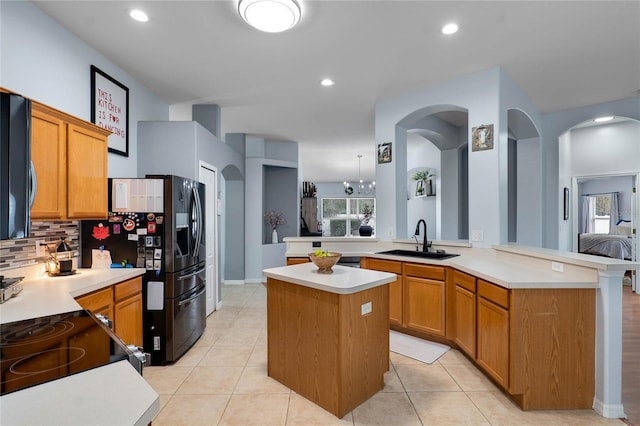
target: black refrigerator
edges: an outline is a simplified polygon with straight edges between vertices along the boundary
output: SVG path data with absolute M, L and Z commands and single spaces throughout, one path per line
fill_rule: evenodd
M 112 262 L 110 267 L 137 267 L 146 269 L 143 279 L 143 342 L 145 352 L 151 353 L 151 365 L 161 365 L 175 361 L 191 347 L 203 333 L 206 323 L 206 295 L 204 219 L 204 184 L 182 177 L 166 175 L 150 175 L 141 179 L 109 179 L 109 217 L 105 220 L 82 221 L 81 228 L 82 267 L 92 267 L 93 258 L 99 258 L 100 250 L 109 250 Z

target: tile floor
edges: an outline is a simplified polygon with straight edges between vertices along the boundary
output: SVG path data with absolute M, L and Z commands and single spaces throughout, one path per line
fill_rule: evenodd
M 385 374 L 385 388 L 340 420 L 267 376 L 266 335 L 266 291 L 263 285 L 223 286 L 223 307 L 208 318 L 206 331 L 196 344 L 175 364 L 162 367 L 146 367 L 143 375 L 160 395 L 161 410 L 153 422 L 153 426 L 170 425 L 434 425 L 624 425 L 618 419 L 604 419 L 591 410 L 565 411 L 523 412 L 508 399 L 458 351 L 452 350 L 430 365 L 391 352 L 391 370 Z

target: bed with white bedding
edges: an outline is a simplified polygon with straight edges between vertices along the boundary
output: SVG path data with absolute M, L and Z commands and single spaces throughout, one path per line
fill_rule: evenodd
M 609 234 L 584 233 L 579 235 L 578 248 L 578 252 L 583 253 L 597 255 L 626 260 L 631 260 L 632 256 L 632 247 L 631 228 L 629 222 L 624 222 L 620 225 L 614 226 Z

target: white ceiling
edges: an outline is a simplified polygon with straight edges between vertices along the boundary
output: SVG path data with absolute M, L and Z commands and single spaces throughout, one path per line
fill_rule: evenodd
M 235 0 L 207 1 L 120 1 L 34 1 L 36 5 L 170 104 L 187 103 L 218 103 L 222 109 L 222 133 L 246 133 L 299 142 L 303 177 L 314 182 L 352 180 L 357 176 L 358 154 L 362 154 L 362 176 L 370 180 L 374 174 L 374 107 L 376 100 L 441 83 L 454 77 L 501 65 L 543 113 L 636 96 L 640 88 L 640 1 L 344 1 L 301 1 L 304 16 L 293 30 L 277 34 L 262 33 L 246 25 L 238 15 Z M 145 25 L 129 19 L 128 11 L 135 7 L 145 10 L 151 19 Z M 454 37 L 440 34 L 440 27 L 450 21 L 456 21 L 461 29 Z M 334 78 L 336 86 L 323 88 L 318 82 L 325 77 Z

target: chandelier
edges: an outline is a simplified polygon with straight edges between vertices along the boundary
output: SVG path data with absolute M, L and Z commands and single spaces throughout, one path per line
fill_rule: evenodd
M 356 186 L 355 190 L 358 195 L 375 195 L 375 180 L 370 183 L 365 183 L 361 177 L 361 159 L 363 156 L 362 154 L 358 154 L 358 183 Z M 354 192 L 354 187 L 348 182 L 344 180 L 344 190 L 347 195 L 352 195 Z

